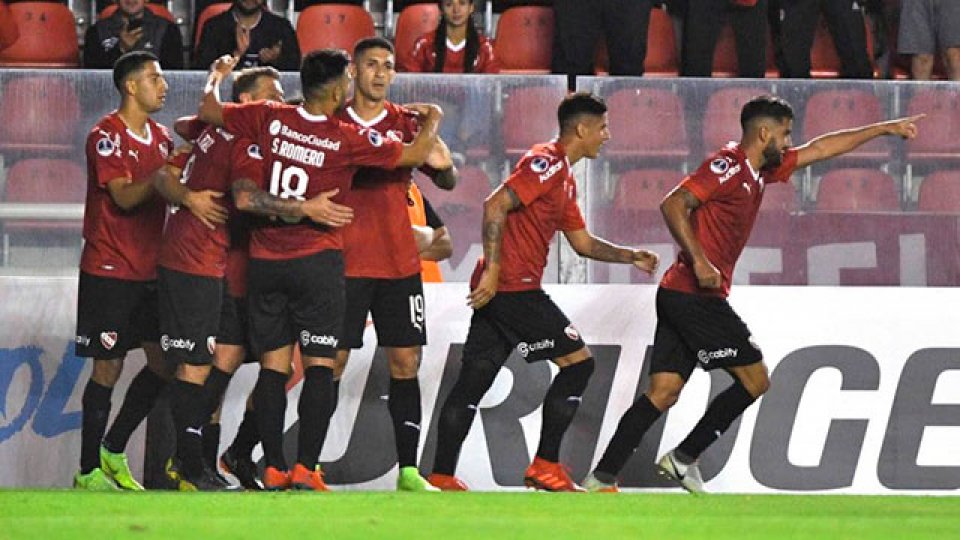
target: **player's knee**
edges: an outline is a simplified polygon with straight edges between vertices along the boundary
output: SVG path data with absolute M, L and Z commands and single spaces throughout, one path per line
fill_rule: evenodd
M 397 379 L 408 379 L 416 377 L 419 369 L 420 357 L 416 352 L 406 352 L 402 354 L 392 354 L 388 356 L 388 361 L 391 377 Z
M 665 384 L 652 385 L 647 394 L 648 398 L 655 407 L 660 411 L 664 411 L 672 407 L 678 401 L 680 393 L 682 389 L 682 385 Z
M 99 360 L 94 361 L 93 370 L 91 374 L 91 379 L 99 385 L 112 388 L 118 382 L 123 366 L 123 359 Z

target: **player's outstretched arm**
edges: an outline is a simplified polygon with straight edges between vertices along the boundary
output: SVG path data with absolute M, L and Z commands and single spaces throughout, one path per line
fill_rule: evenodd
M 238 210 L 264 215 L 298 218 L 305 217 L 317 223 L 333 227 L 340 227 L 352 222 L 354 212 L 351 208 L 334 202 L 330 199 L 338 193 L 338 189 L 324 192 L 313 198 L 305 201 L 279 198 L 260 189 L 252 179 L 242 178 L 233 183 L 232 190 L 235 204 Z
M 693 268 L 700 287 L 705 288 L 719 288 L 722 284 L 722 277 L 719 271 L 707 257 L 701 245 L 695 235 L 689 220 L 690 213 L 701 205 L 700 201 L 691 193 L 679 186 L 669 193 L 661 203 L 660 208 L 671 234 L 680 246 L 693 260 Z
M 221 127 L 224 125 L 223 117 L 222 113 L 223 109 L 219 94 L 219 87 L 221 83 L 229 74 L 233 69 L 236 64 L 238 59 L 230 55 L 224 55 L 217 59 L 212 66 L 204 91 L 201 103 L 198 112 L 198 116 L 201 121 Z
M 437 133 L 438 127 L 443 115 L 442 110 L 436 106 L 427 106 L 425 109 L 426 113 L 422 121 L 420 130 L 414 140 L 409 144 L 404 145 L 400 158 L 396 165 L 397 168 L 410 167 L 417 167 L 425 163 L 437 140 Z
M 595 236 L 585 229 L 572 230 L 563 232 L 571 246 L 579 255 L 599 261 L 615 263 L 632 264 L 651 275 L 659 265 L 659 257 L 656 253 L 642 249 L 636 249 L 617 245 Z
M 468 305 L 474 309 L 479 309 L 488 303 L 496 294 L 498 286 L 503 231 L 508 213 L 520 207 L 521 203 L 519 198 L 513 190 L 505 184 L 501 184 L 485 201 L 482 225 L 482 236 L 485 266 L 477 286 L 468 296 Z
M 865 143 L 877 137 L 888 135 L 896 135 L 906 139 L 912 139 L 916 137 L 918 130 L 916 123 L 927 115 L 921 114 L 828 133 L 819 136 L 798 147 L 798 168 L 805 166 L 850 152 Z

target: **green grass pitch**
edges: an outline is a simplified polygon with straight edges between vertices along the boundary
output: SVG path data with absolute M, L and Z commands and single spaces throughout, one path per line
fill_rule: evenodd
M 36 491 L 4 490 L 0 492 L 0 539 L 39 539 L 78 538 L 100 540 L 119 538 L 248 538 L 278 540 L 285 538 L 418 538 L 466 539 L 473 538 L 504 538 L 533 539 L 588 538 L 743 539 L 748 538 L 929 539 L 960 538 L 960 497 L 740 495 L 693 496 L 673 493 L 575 494 L 526 493 L 469 493 L 417 494 L 384 492 L 294 493 L 88 493 L 63 490 Z

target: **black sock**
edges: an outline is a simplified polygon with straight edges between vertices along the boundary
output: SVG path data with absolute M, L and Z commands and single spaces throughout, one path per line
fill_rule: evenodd
M 253 392 L 254 407 L 256 411 L 257 428 L 263 443 L 264 457 L 267 466 L 271 466 L 282 471 L 287 470 L 282 444 L 284 418 L 287 402 L 285 387 L 288 375 L 269 369 L 261 368 L 259 376 Z
M 339 398 L 340 380 L 333 380 L 332 403 L 331 418 L 338 407 L 339 402 Z
M 162 378 L 145 365 L 131 383 L 127 391 L 121 408 L 109 431 L 104 438 L 103 444 L 110 452 L 123 452 L 132 434 L 151 411 L 160 393 L 167 384 Z
M 217 471 L 217 462 L 220 439 L 221 431 L 221 427 L 220 423 L 207 423 L 202 430 L 202 441 L 203 461 L 205 465 L 213 471 Z
M 455 384 L 443 405 L 438 425 L 437 446 L 434 464 L 432 472 L 441 474 L 454 475 L 463 442 L 467 435 L 478 409 L 478 403 L 492 383 L 499 368 L 483 361 L 472 361 L 464 366 Z
M 546 395 L 543 406 L 543 416 L 540 442 L 536 455 L 543 459 L 553 462 L 559 462 L 559 451 L 563 435 L 571 422 L 582 400 L 582 396 L 594 368 L 594 358 L 588 358 L 581 362 L 562 368 L 553 381 Z
M 211 370 L 204 384 L 204 389 L 206 404 L 209 414 L 213 414 L 220 405 L 232 375 L 221 370 L 214 366 Z
M 235 438 L 228 450 L 234 458 L 252 459 L 251 455 L 254 448 L 260 441 L 260 437 L 257 424 L 256 413 L 254 409 L 250 408 L 245 410 L 244 415 L 239 427 Z
M 676 450 L 682 457 L 684 461 L 693 462 L 702 454 L 704 450 L 725 432 L 736 418 L 740 416 L 755 400 L 739 381 L 735 381 L 732 385 L 715 397 L 709 405 L 703 416 L 684 441 L 680 443 Z
M 312 471 L 316 465 L 326 436 L 333 407 L 333 372 L 331 368 L 324 366 L 312 366 L 304 369 L 304 377 L 298 409 L 300 421 L 297 462 Z
M 93 470 L 100 467 L 99 449 L 106 427 L 110 413 L 112 388 L 101 385 L 90 379 L 85 387 L 82 399 L 81 455 L 80 464 L 80 474 L 88 474 Z
M 621 419 L 615 433 L 595 470 L 615 477 L 620 471 L 639 445 L 643 436 L 655 421 L 661 416 L 662 412 L 656 408 L 645 393 L 629 408 Z
M 420 434 L 421 414 L 420 391 L 418 378 L 406 379 L 399 379 L 391 378 L 389 390 L 388 408 L 393 422 L 398 463 L 400 467 L 416 466 L 417 458 L 417 451 Z
M 176 435 L 176 454 L 180 464 L 180 472 L 188 478 L 195 478 L 199 476 L 203 468 L 202 429 L 208 418 L 205 413 L 205 397 L 202 385 L 192 383 L 178 379 L 174 381 L 171 390 L 171 405 Z

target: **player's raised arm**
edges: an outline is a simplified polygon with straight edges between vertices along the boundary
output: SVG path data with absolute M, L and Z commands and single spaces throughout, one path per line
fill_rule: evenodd
M 700 287 L 707 288 L 719 288 L 722 284 L 722 277 L 719 271 L 707 257 L 690 224 L 690 213 L 700 206 L 701 202 L 689 191 L 679 186 L 666 196 L 660 206 L 661 211 L 672 235 L 679 245 L 691 258 L 693 262 L 693 268 Z
M 821 135 L 798 147 L 798 160 L 797 167 L 802 167 L 847 153 L 875 138 L 887 135 L 897 135 L 905 139 L 912 139 L 916 137 L 918 130 L 916 123 L 927 115 L 921 114 L 916 116 L 905 117 L 848 129 L 836 131 Z
M 219 87 L 224 78 L 226 78 L 235 66 L 238 59 L 229 55 L 224 55 L 217 59 L 211 68 L 198 112 L 198 118 L 203 122 L 221 127 L 224 125 L 223 114 L 223 106 L 219 94 Z
M 442 111 L 437 105 L 424 106 L 424 113 L 420 131 L 411 143 L 405 145 L 396 167 L 416 167 L 424 164 L 434 147 L 437 139 L 437 131 L 443 115 Z

